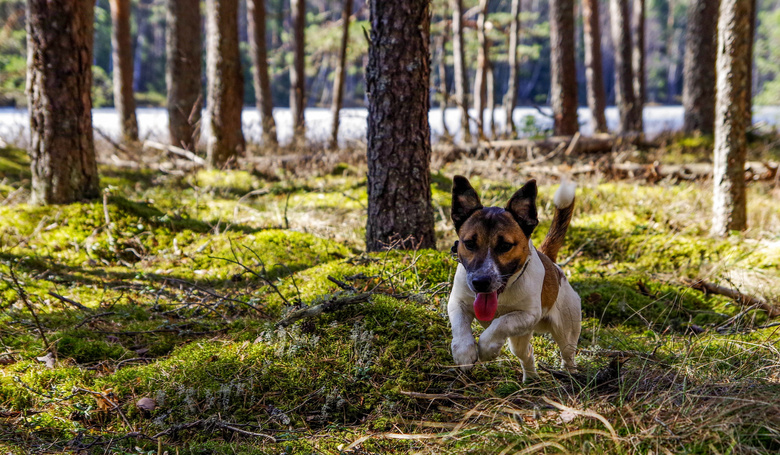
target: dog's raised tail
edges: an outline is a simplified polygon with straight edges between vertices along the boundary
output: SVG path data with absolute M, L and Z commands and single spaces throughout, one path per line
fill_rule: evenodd
M 555 210 L 551 226 L 539 249 L 543 253 L 554 262 L 557 262 L 557 255 L 564 241 L 565 236 L 572 217 L 574 206 L 576 184 L 568 179 L 563 178 L 559 187 L 554 196 L 554 200 Z

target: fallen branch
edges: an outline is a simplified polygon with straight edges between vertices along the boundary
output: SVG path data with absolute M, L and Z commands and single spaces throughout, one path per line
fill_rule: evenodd
M 175 146 L 147 140 L 143 145 L 144 148 L 150 148 L 167 152 L 178 156 L 183 157 L 199 165 L 205 165 L 206 161 L 192 152 Z
M 301 319 L 318 316 L 323 313 L 335 311 L 343 307 L 359 303 L 367 302 L 374 293 L 368 292 L 342 297 L 334 297 L 321 304 L 315 306 L 294 311 L 287 315 L 288 316 L 277 323 L 277 326 L 286 327 Z
M 670 164 L 660 164 L 656 163 L 646 164 L 629 162 L 617 163 L 606 161 L 599 164 L 591 164 L 575 166 L 566 171 L 571 175 L 601 173 L 615 179 L 643 179 L 653 183 L 666 178 L 672 178 L 680 180 L 697 180 L 711 178 L 713 171 L 712 165 L 708 163 Z M 745 181 L 762 181 L 771 180 L 777 175 L 778 163 L 747 162 L 745 168 Z M 561 171 L 557 166 L 533 166 L 521 168 L 523 171 L 532 174 L 560 175 Z
M 709 294 L 714 294 L 728 297 L 736 301 L 743 306 L 753 306 L 758 309 L 765 310 L 770 318 L 780 315 L 780 309 L 773 305 L 757 297 L 747 294 L 742 293 L 737 290 L 719 285 L 699 279 L 692 280 L 683 278 L 682 283 L 693 289 Z

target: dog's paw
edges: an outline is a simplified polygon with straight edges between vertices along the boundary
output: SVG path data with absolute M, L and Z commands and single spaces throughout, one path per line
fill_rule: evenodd
M 539 374 L 535 371 L 524 371 L 523 374 L 523 383 L 532 383 L 538 381 L 540 378 Z
M 464 371 L 469 371 L 478 360 L 477 348 L 473 340 L 469 340 L 469 342 L 453 342 L 451 346 L 454 362 Z
M 504 340 L 496 340 L 491 337 L 487 337 L 483 334 L 478 341 L 479 361 L 488 361 L 493 360 L 498 357 L 504 344 Z

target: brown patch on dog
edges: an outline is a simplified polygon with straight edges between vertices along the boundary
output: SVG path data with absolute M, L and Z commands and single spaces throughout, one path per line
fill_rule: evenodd
M 466 270 L 474 270 L 480 268 L 489 255 L 497 265 L 504 281 L 521 268 L 530 254 L 529 239 L 509 212 L 497 207 L 487 207 L 472 214 L 462 225 L 459 231 L 458 255 Z M 507 249 L 507 244 L 512 246 Z
M 562 272 L 544 253 L 538 252 L 540 258 L 545 269 L 545 273 L 541 297 L 543 310 L 549 310 L 554 304 L 557 299 L 558 294 L 562 277 Z

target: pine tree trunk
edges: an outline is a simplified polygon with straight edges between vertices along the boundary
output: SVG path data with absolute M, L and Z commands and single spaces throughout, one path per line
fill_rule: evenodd
M 293 118 L 293 143 L 301 145 L 305 143 L 305 123 L 304 119 L 305 99 L 305 0 L 290 0 L 291 15 L 293 31 L 291 35 L 293 51 L 293 64 L 290 68 L 290 101 L 291 111 Z
M 554 119 L 554 131 L 556 135 L 574 135 L 579 129 L 577 114 L 577 88 L 575 54 L 574 17 L 574 0 L 550 0 L 550 7 L 551 75 L 551 103 Z
M 478 137 L 481 141 L 485 139 L 484 120 L 486 105 L 486 99 L 487 91 L 486 86 L 489 49 L 485 33 L 485 24 L 488 4 L 489 0 L 479 0 L 479 12 L 477 22 L 477 35 L 479 43 L 477 57 L 477 68 L 474 83 L 473 94 L 474 106 L 476 110 Z
M 369 95 L 367 143 L 368 167 L 368 204 L 366 246 L 370 252 L 389 248 L 435 248 L 436 242 L 430 184 L 430 132 L 428 123 L 430 70 L 429 65 L 430 4 L 428 0 L 370 0 L 371 37 L 366 75 L 367 91 Z
M 138 130 L 133 89 L 133 63 L 132 40 L 130 26 L 130 0 L 110 0 L 110 8 L 112 23 L 112 48 L 114 103 L 120 121 L 119 130 L 123 142 L 134 142 L 138 140 Z
M 645 0 L 633 0 L 632 13 L 633 32 L 632 39 L 633 46 L 632 53 L 632 67 L 634 98 L 635 98 L 633 119 L 635 123 L 632 129 L 638 132 L 643 132 L 643 109 L 646 95 L 645 92 Z
M 52 204 L 67 203 L 100 196 L 100 191 L 93 139 L 91 110 L 94 4 L 92 0 L 71 0 L 65 1 L 27 0 L 27 86 L 31 141 L 30 150 L 32 181 L 32 204 Z
M 507 93 L 504 101 L 506 121 L 505 135 L 510 138 L 517 138 L 513 117 L 513 113 L 517 103 L 517 83 L 519 68 L 519 61 L 517 57 L 519 32 L 520 26 L 519 16 L 520 10 L 520 0 L 511 0 L 511 15 L 508 45 L 508 65 L 509 71 Z
M 612 40 L 615 47 L 615 97 L 619 112 L 619 122 L 617 130 L 620 135 L 633 130 L 636 124 L 635 115 L 632 63 L 632 50 L 629 15 L 628 0 L 610 0 L 610 16 L 612 36 Z
M 683 93 L 682 98 L 685 112 L 683 130 L 687 133 L 700 132 L 704 134 L 713 134 L 715 111 L 715 100 L 716 64 L 717 48 L 716 43 L 719 0 L 692 0 L 687 12 L 688 22 L 685 43 Z
M 463 136 L 463 141 L 467 143 L 471 142 L 470 123 L 469 118 L 468 85 L 468 75 L 465 60 L 465 50 L 463 36 L 463 7 L 462 0 L 450 0 L 450 6 L 453 11 L 452 27 L 453 39 L 453 65 L 456 102 L 461 114 L 461 129 Z
M 343 104 L 344 80 L 345 80 L 347 45 L 348 44 L 350 19 L 352 12 L 352 0 L 344 0 L 344 4 L 342 14 L 342 31 L 338 64 L 336 67 L 333 86 L 333 97 L 331 109 L 332 120 L 330 148 L 336 150 L 338 146 L 339 114 Z
M 250 50 L 253 63 L 253 80 L 256 97 L 256 106 L 260 115 L 263 142 L 265 146 L 276 147 L 278 143 L 275 122 L 273 116 L 273 104 L 269 73 L 266 40 L 266 13 L 265 0 L 247 0 L 247 21 Z
M 486 78 L 486 98 L 487 118 L 487 122 L 490 126 L 490 138 L 496 138 L 495 120 L 494 116 L 495 112 L 495 95 L 494 72 L 493 65 L 489 58 L 487 59 Z M 490 49 L 490 40 L 487 40 L 487 48 Z
M 438 61 L 439 83 L 440 100 L 441 116 L 443 131 L 443 137 L 449 140 L 451 136 L 446 123 L 446 110 L 449 104 L 449 89 L 447 83 L 446 44 L 449 28 L 446 24 L 442 34 L 437 40 L 437 44 L 439 57 Z
M 168 0 L 166 15 L 167 26 L 166 41 L 167 66 L 166 71 L 167 99 L 167 107 L 169 118 L 169 136 L 171 144 L 189 150 L 195 150 L 199 141 L 201 116 L 203 101 L 201 76 L 202 72 L 201 56 L 202 52 L 200 0 Z
M 244 153 L 245 145 L 242 129 L 241 116 L 243 104 L 243 76 L 240 62 L 238 36 L 238 0 L 207 0 L 206 6 L 207 14 L 207 50 L 208 108 L 211 135 L 209 136 L 207 161 L 212 168 L 221 168 Z
M 714 185 L 712 235 L 724 236 L 733 230 L 743 230 L 747 228 L 746 193 L 744 171 L 747 149 L 746 132 L 749 125 L 747 113 L 750 105 L 750 96 L 749 92 L 752 68 L 752 37 L 750 36 L 754 14 L 752 1 L 740 0 L 721 0 L 718 24 L 717 83 L 713 179 Z
M 591 112 L 591 123 L 594 133 L 607 133 L 607 127 L 605 115 L 606 99 L 603 77 L 603 72 L 601 48 L 601 37 L 598 0 L 583 0 L 582 6 L 584 37 L 584 55 L 586 70 L 586 80 L 588 105 Z
M 675 8 L 675 0 L 668 0 L 668 11 L 671 12 L 667 15 L 666 32 L 666 46 L 667 72 L 667 104 L 676 104 L 677 87 L 678 79 L 679 58 L 678 51 L 678 34 L 675 29 L 675 16 L 673 12 Z

